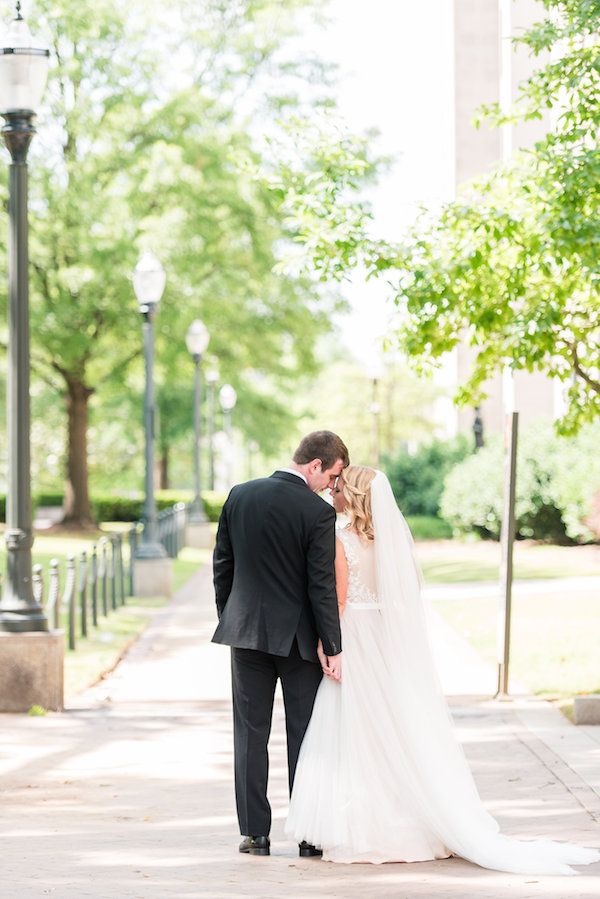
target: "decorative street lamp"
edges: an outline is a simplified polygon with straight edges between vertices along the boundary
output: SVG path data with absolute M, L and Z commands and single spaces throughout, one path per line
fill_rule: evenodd
M 33 542 L 30 473 L 30 391 L 28 239 L 28 178 L 27 155 L 35 130 L 33 122 L 45 88 L 49 64 L 49 50 L 31 34 L 16 3 L 16 16 L 5 34 L 0 47 L 0 113 L 6 122 L 1 132 L 12 159 L 9 169 L 8 351 L 7 411 L 8 433 L 8 489 L 6 512 L 7 576 L 0 604 L 0 630 L 11 632 L 48 631 L 46 615 L 33 595 L 31 550 Z
M 215 420 L 215 399 L 216 385 L 219 379 L 219 371 L 215 368 L 209 368 L 206 373 L 205 378 L 208 388 L 208 440 L 209 462 L 209 487 L 212 492 L 215 488 L 215 463 L 214 442 Z
M 220 403 L 223 414 L 223 418 L 224 430 L 227 436 L 228 446 L 228 472 L 227 476 L 229 488 L 233 483 L 233 453 L 232 430 L 232 412 L 235 407 L 237 400 L 237 393 L 231 384 L 226 384 L 221 387 L 219 394 Z
M 194 394 L 194 456 L 195 494 L 190 511 L 190 523 L 205 523 L 207 519 L 204 509 L 201 494 L 201 405 L 202 401 L 201 370 L 202 356 L 208 345 L 210 337 L 207 328 L 201 320 L 195 319 L 189 327 L 186 336 L 186 345 L 194 361 L 195 367 Z
M 163 293 L 166 281 L 166 274 L 159 260 L 151 252 L 145 252 L 140 258 L 133 273 L 133 285 L 143 319 L 143 331 L 145 370 L 144 424 L 145 428 L 145 484 L 144 529 L 142 539 L 136 550 L 135 559 L 160 559 L 166 557 L 166 551 L 158 539 L 156 505 L 154 493 L 154 459 L 155 411 L 153 374 L 154 346 L 153 320 Z

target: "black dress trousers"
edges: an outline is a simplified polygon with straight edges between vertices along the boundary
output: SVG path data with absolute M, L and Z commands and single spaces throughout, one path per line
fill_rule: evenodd
M 289 787 L 291 793 L 300 747 L 311 716 L 318 687 L 323 677 L 320 665 L 302 659 L 295 639 L 289 657 L 282 657 L 252 649 L 232 648 L 232 677 L 233 695 L 236 803 L 241 835 L 269 836 L 271 824 L 271 808 L 267 798 L 267 789 L 269 762 L 267 748 L 271 727 L 274 696 L 277 679 L 281 678 L 286 720 Z

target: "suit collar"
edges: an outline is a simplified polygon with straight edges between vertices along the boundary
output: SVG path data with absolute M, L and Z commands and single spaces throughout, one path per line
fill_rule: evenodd
M 271 476 L 273 478 L 284 480 L 302 487 L 304 488 L 308 488 L 308 485 L 304 479 L 292 473 L 280 470 L 276 470 Z

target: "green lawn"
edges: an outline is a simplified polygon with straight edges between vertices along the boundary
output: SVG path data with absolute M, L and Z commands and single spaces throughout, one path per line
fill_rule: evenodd
M 600 690 L 600 666 L 597 662 L 600 639 L 600 597 L 591 590 L 581 590 L 576 596 L 561 593 L 538 597 L 520 597 L 514 601 L 512 671 L 516 678 L 536 692 L 566 696 L 576 693 Z M 78 639 L 77 651 L 66 653 L 66 690 L 72 693 L 95 681 L 114 666 L 129 644 L 143 630 L 154 611 L 166 602 L 163 598 L 130 599 L 124 607 L 100 619 L 98 629 L 85 640 Z M 438 540 L 417 543 L 417 552 L 428 584 L 488 581 L 497 582 L 500 557 L 500 545 L 491 542 Z M 554 578 L 600 574 L 600 547 L 560 547 L 521 542 L 515 546 L 515 574 L 517 578 Z M 437 602 L 437 608 L 450 624 L 466 636 L 484 657 L 494 663 L 496 656 L 496 604 L 492 599 Z M 62 570 L 67 554 L 88 550 L 101 534 L 37 534 L 34 546 L 34 561 L 43 564 L 45 571 L 51 558 L 59 558 Z M 211 552 L 187 547 L 174 563 L 174 590 L 179 589 L 200 566 L 209 562 Z M 3 570 L 4 544 L 0 539 L 0 564 Z
M 600 591 L 589 589 L 576 592 L 563 592 L 534 596 L 513 597 L 511 653 L 511 674 L 524 686 L 539 694 L 566 697 L 579 693 L 600 692 Z M 436 610 L 478 650 L 483 657 L 492 663 L 496 663 L 497 601 L 490 599 L 443 600 L 434 603 Z
M 420 542 L 416 544 L 418 556 L 427 584 L 489 581 L 497 581 L 499 576 L 500 554 L 500 544 L 489 541 L 471 541 L 444 540 Z M 515 577 L 519 579 L 556 578 L 573 576 L 600 575 L 600 546 L 576 546 L 568 547 L 540 544 L 525 541 L 514 544 Z

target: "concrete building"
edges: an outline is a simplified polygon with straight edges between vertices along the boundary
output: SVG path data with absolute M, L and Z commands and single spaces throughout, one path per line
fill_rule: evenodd
M 535 0 L 454 0 L 454 86 L 455 120 L 454 147 L 456 190 L 467 181 L 488 171 L 501 160 L 509 158 L 514 149 L 530 146 L 552 127 L 549 117 L 500 129 L 483 126 L 477 130 L 472 123 L 475 112 L 482 104 L 497 101 L 507 109 L 517 96 L 518 86 L 540 62 L 531 60 L 525 47 L 514 48 L 510 40 L 544 16 L 544 8 Z M 485 436 L 503 431 L 505 410 L 513 408 L 519 409 L 522 427 L 541 417 L 554 418 L 561 412 L 562 396 L 560 386 L 542 375 L 519 372 L 513 377 L 499 371 L 496 377 L 485 387 L 490 396 L 482 404 L 480 412 Z M 470 430 L 473 426 L 475 413 L 474 409 L 456 409 L 447 401 L 441 401 L 437 411 L 443 424 L 441 430 L 449 435 Z M 466 381 L 474 352 L 465 344 L 452 353 L 440 375 L 440 382 L 460 384 Z

